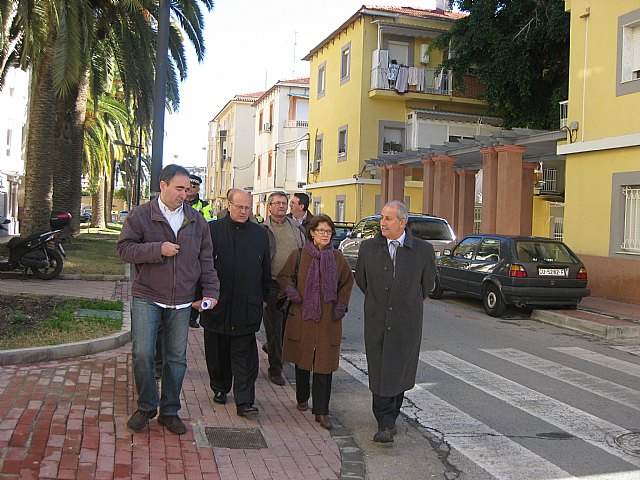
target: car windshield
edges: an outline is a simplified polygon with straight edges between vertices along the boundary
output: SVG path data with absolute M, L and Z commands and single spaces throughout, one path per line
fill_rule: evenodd
M 578 260 L 572 255 L 564 244 L 559 242 L 533 241 L 516 241 L 517 258 L 522 262 L 555 263 L 560 263 L 577 264 Z
M 438 221 L 430 220 L 426 221 L 422 220 L 415 220 L 413 221 L 409 220 L 409 229 L 413 236 L 425 240 L 443 240 L 452 241 L 453 239 L 451 231 L 445 223 Z

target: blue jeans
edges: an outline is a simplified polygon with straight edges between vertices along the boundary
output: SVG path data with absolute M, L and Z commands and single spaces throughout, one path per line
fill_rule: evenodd
M 160 414 L 176 416 L 181 407 L 180 394 L 186 369 L 186 354 L 191 308 L 180 309 L 160 307 L 151 301 L 140 298 L 134 297 L 132 301 L 132 319 L 131 324 L 132 338 L 133 368 L 138 396 L 138 409 L 145 411 L 155 411 L 158 407 L 158 392 L 155 377 L 155 365 L 156 341 L 159 325 L 162 325 L 162 355 L 163 359 L 162 376 L 162 391 L 160 401 Z

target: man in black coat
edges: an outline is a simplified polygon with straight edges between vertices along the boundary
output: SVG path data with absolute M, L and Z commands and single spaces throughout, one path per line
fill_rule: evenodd
M 249 193 L 235 188 L 228 193 L 229 215 L 209 224 L 213 245 L 214 262 L 220 281 L 220 298 L 217 306 L 211 310 L 202 310 L 201 323 L 204 329 L 205 356 L 215 403 L 226 404 L 226 397 L 232 387 L 238 415 L 243 416 L 258 413 L 258 409 L 253 405 L 255 401 L 255 383 L 258 374 L 259 364 L 255 333 L 259 330 L 263 311 L 271 283 L 271 266 L 268 236 L 264 229 L 249 219 L 252 201 Z
M 408 213 L 405 205 L 398 201 L 391 201 L 382 209 L 380 234 L 361 243 L 356 268 L 356 282 L 365 295 L 364 306 L 364 326 L 365 348 L 368 366 L 369 387 L 373 395 L 373 412 L 379 425 L 373 441 L 385 443 L 392 442 L 396 431 L 395 425 L 404 397 L 404 392 L 414 387 L 422 335 L 423 313 L 423 303 L 434 286 L 435 274 L 435 257 L 432 244 L 413 237 L 407 227 Z

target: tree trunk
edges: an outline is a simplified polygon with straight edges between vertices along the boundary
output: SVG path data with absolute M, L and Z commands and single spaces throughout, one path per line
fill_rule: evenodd
M 106 228 L 105 219 L 105 180 L 104 180 L 106 173 L 103 169 L 98 182 L 98 189 L 92 196 L 92 214 L 91 227 L 100 228 Z
M 54 144 L 53 127 L 55 123 L 55 99 L 50 66 L 56 34 L 56 28 L 53 21 L 49 21 L 47 38 L 44 49 L 38 63 L 33 65 L 33 70 L 31 94 L 29 110 L 29 125 L 27 139 L 25 170 L 25 189 L 24 214 L 21 223 L 22 234 L 29 234 L 50 229 L 49 220 L 51 210 L 52 180 L 53 163 L 51 153 Z
M 72 89 L 65 99 L 57 99 L 55 132 L 53 184 L 53 209 L 67 211 L 72 214 L 70 229 L 72 233 L 77 233 L 80 228 L 80 220 L 82 195 L 81 182 L 83 162 L 84 126 L 89 86 L 88 71 L 82 78 L 80 83 Z

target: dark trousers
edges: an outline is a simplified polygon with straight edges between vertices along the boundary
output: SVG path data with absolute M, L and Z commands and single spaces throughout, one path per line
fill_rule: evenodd
M 325 374 L 313 373 L 313 384 L 310 390 L 310 379 L 311 371 L 301 369 L 296 365 L 295 369 L 296 389 L 296 399 L 298 403 L 303 403 L 309 400 L 311 389 L 312 393 L 312 413 L 318 415 L 328 415 L 329 411 L 329 403 L 331 394 L 332 374 Z
M 386 428 L 394 429 L 395 425 L 395 422 L 400 412 L 404 397 L 404 392 L 392 397 L 385 397 L 374 394 L 372 404 L 373 413 L 378 423 L 379 429 Z
M 267 343 L 267 351 L 269 359 L 269 363 L 268 374 L 276 376 L 281 375 L 283 366 L 282 353 L 282 340 L 284 331 L 283 316 L 280 312 L 275 309 L 280 289 L 278 283 L 273 279 L 267 300 L 267 305 L 264 309 L 263 319 Z
M 238 336 L 231 336 L 219 334 L 205 329 L 204 334 L 205 355 L 207 367 L 210 379 L 210 387 L 215 392 L 230 393 L 233 384 L 233 393 L 236 405 L 255 403 L 255 384 L 258 374 L 259 364 L 255 333 Z

